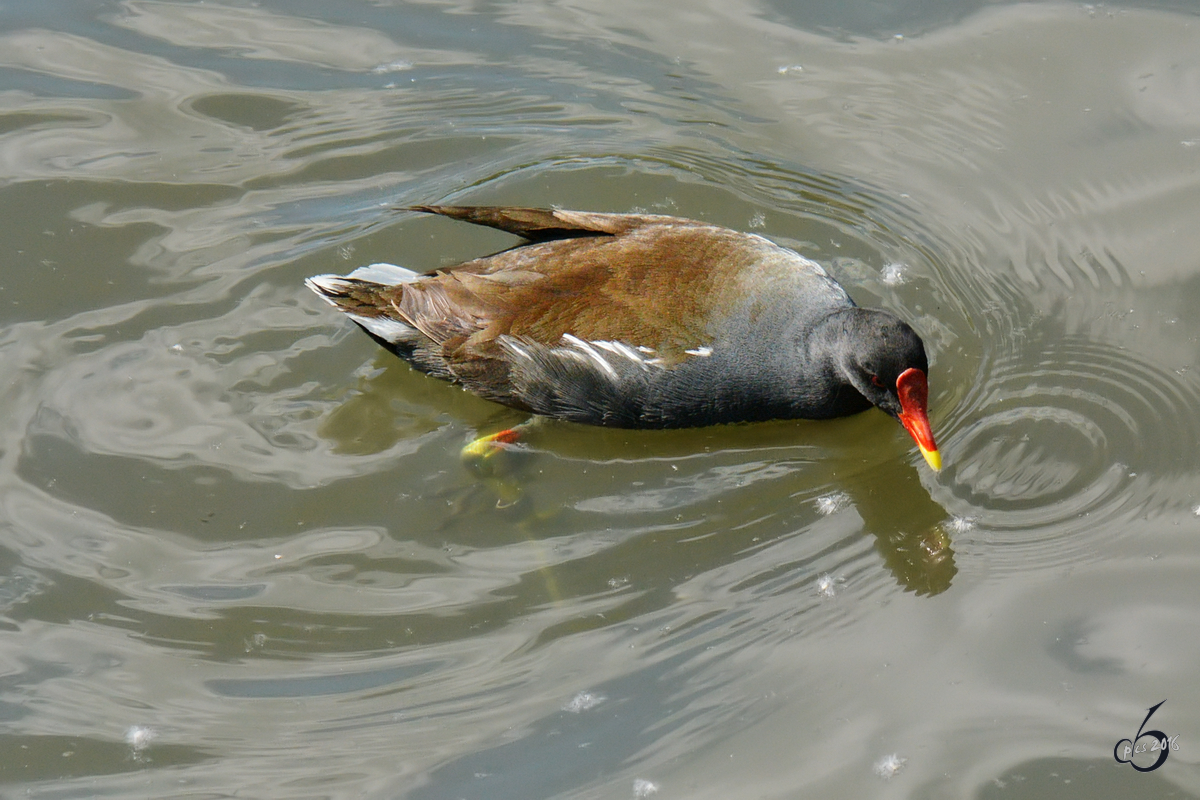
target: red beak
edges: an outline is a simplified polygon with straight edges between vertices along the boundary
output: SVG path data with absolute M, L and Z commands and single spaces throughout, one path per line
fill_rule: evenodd
M 924 457 L 934 471 L 941 471 L 941 458 L 928 420 L 927 411 L 928 386 L 925 374 L 919 369 L 911 368 L 904 371 L 897 380 L 897 391 L 902 411 L 899 415 L 899 420 L 915 441 Z

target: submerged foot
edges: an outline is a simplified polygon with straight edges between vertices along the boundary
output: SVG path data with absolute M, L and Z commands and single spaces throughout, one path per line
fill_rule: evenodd
M 462 448 L 461 455 L 464 461 L 473 462 L 491 458 L 495 454 L 504 450 L 504 446 L 516 443 L 520 438 L 520 426 L 515 426 L 489 435 L 477 438 Z

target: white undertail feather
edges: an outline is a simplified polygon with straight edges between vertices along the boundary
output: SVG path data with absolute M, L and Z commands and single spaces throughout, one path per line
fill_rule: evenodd
M 345 284 L 342 276 L 328 275 L 319 275 L 305 279 L 305 285 L 325 301 L 336 308 L 338 304 L 332 297 L 343 292 Z
M 411 282 L 419 278 L 420 274 L 402 267 L 385 263 L 376 263 L 358 268 L 346 276 L 328 274 L 309 277 L 305 282 L 307 286 L 323 299 L 335 307 L 340 308 L 335 297 L 346 292 L 350 280 L 366 281 L 388 286 Z M 401 321 L 384 317 L 369 317 L 348 313 L 351 319 L 377 337 L 391 343 L 411 342 L 419 333 L 415 328 Z
M 419 331 L 406 323 L 397 320 L 384 317 L 366 317 L 354 314 L 347 314 L 351 319 L 374 335 L 393 344 L 412 341 L 420 336 Z
M 420 273 L 389 263 L 380 262 L 357 268 L 346 277 L 388 285 L 394 285 L 411 282 L 421 277 Z
M 338 306 L 331 296 L 344 293 L 348 280 L 360 280 L 390 286 L 411 282 L 421 277 L 419 273 L 399 266 L 381 262 L 357 268 L 347 276 L 328 274 L 313 276 L 305 280 L 305 284 L 317 294 L 332 305 Z

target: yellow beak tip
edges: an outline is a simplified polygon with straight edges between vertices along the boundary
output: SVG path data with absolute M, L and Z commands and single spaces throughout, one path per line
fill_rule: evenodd
M 939 450 L 928 450 L 919 447 L 922 454 L 929 465 L 935 472 L 939 472 L 942 467 L 942 462 Z

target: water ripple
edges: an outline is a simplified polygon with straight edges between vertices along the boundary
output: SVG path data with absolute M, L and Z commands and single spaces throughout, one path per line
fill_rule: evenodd
M 956 497 L 983 511 L 984 525 L 994 529 L 1038 529 L 1090 514 L 1116 514 L 1136 499 L 1139 508 L 1164 502 L 1154 487 L 1159 480 L 1195 468 L 1197 447 L 1192 419 L 1200 403 L 1200 390 L 1171 371 L 1155 366 L 1133 353 L 1099 342 L 1076 337 L 1042 344 L 1039 352 L 999 353 L 985 366 L 986 379 L 976 384 L 960 404 L 946 434 L 953 457 L 944 476 Z M 1151 483 L 1134 490 L 1134 483 Z

